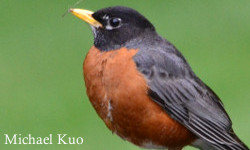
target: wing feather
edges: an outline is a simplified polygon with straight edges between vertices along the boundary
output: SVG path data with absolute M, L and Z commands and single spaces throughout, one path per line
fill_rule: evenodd
M 217 95 L 194 74 L 186 61 L 178 51 L 174 49 L 162 50 L 159 51 L 147 49 L 147 52 L 143 51 L 139 51 L 134 58 L 138 69 L 146 78 L 149 86 L 149 96 L 157 103 L 174 119 L 182 124 L 199 137 L 212 145 L 214 148 L 223 150 L 246 149 L 229 133 L 232 129 L 231 121 L 224 109 L 223 105 Z

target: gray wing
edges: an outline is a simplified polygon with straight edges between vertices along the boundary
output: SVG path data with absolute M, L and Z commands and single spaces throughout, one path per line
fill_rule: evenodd
M 194 74 L 186 61 L 183 57 L 170 43 L 166 43 L 163 49 L 149 49 L 151 48 L 140 49 L 134 58 L 138 69 L 145 77 L 149 86 L 149 91 L 148 93 L 152 99 L 162 107 L 167 113 L 169 115 L 187 128 L 196 135 L 217 149 L 224 150 L 232 150 L 245 149 L 234 136 L 231 125 L 231 121 L 224 109 L 220 100 L 212 90 L 207 86 Z

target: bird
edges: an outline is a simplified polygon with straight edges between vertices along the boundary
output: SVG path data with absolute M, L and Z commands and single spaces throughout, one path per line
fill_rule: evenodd
M 177 48 L 166 39 L 160 36 L 151 22 L 140 13 L 134 9 L 122 6 L 114 6 L 101 9 L 94 12 L 89 10 L 76 8 L 70 8 L 69 12 L 88 23 L 92 30 L 94 37 L 94 44 L 87 53 L 83 65 L 83 74 L 88 97 L 91 103 L 98 115 L 109 129 L 123 139 L 143 148 L 154 149 L 159 149 L 180 150 L 189 145 L 204 150 L 249 150 L 247 146 L 237 137 L 232 128 L 232 122 L 224 108 L 223 104 L 219 97 L 195 74 L 185 58 Z

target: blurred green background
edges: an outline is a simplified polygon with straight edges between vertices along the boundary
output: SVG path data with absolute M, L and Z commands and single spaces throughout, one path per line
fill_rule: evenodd
M 62 18 L 62 14 L 78 0 L 0 0 L 0 103 L 0 149 L 9 150 L 67 150 L 71 149 L 78 150 L 136 150 L 140 149 L 112 134 L 98 117 L 87 98 L 82 75 L 82 62 L 93 42 L 93 37 L 89 26 L 81 20 L 69 14 Z M 208 1 L 188 0 L 139 0 L 135 1 L 115 0 L 104 1 L 96 0 L 85 0 L 76 7 L 94 10 L 109 6 L 122 5 L 134 8 L 147 17 L 155 26 L 159 34 L 171 41 L 185 56 L 198 76 L 214 90 L 221 98 L 233 122 L 233 127 L 238 136 L 249 146 L 250 144 L 250 70 L 250 0 L 212 0 Z M 80 145 L 57 145 L 54 140 L 54 145 L 4 145 L 4 132 L 10 135 L 17 133 L 26 136 L 30 133 L 34 136 L 44 137 L 53 134 L 64 133 L 76 137 L 84 137 L 84 143 Z M 188 147 L 184 150 L 191 150 L 195 148 Z

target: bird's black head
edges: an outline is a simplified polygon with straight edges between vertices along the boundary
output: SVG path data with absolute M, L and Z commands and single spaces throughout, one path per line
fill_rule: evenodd
M 127 42 L 141 36 L 145 36 L 145 34 L 155 33 L 155 29 L 153 25 L 143 16 L 135 10 L 130 8 L 118 6 L 115 7 L 111 7 L 102 9 L 97 11 L 93 13 L 89 12 L 87 19 L 75 14 L 73 11 L 77 9 L 72 9 L 72 13 L 89 23 L 91 25 L 94 35 L 94 45 L 98 48 L 105 51 L 108 50 L 116 49 L 122 47 Z M 92 17 L 91 19 L 89 18 Z

